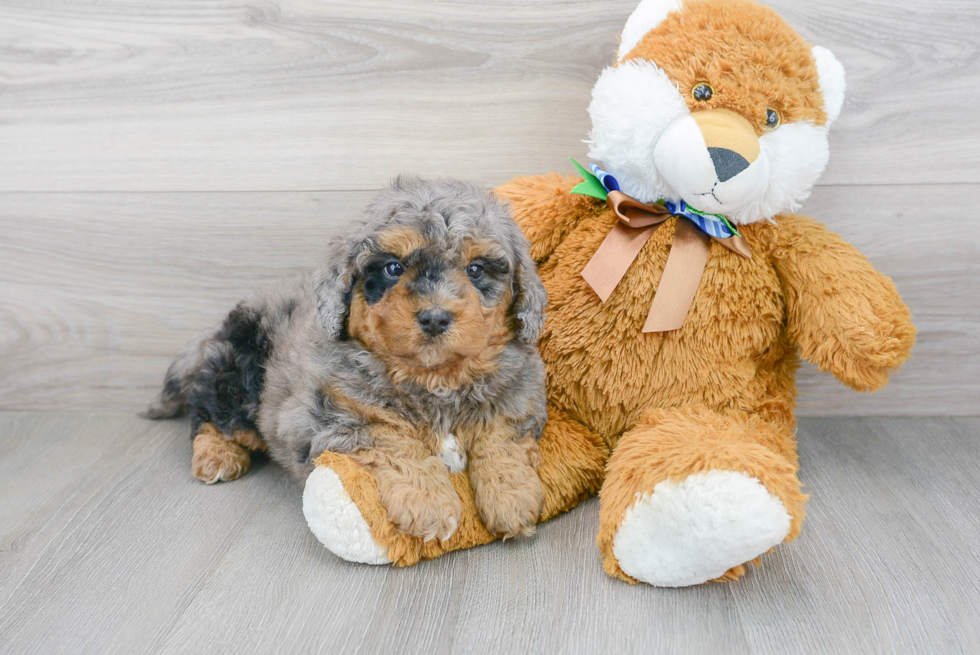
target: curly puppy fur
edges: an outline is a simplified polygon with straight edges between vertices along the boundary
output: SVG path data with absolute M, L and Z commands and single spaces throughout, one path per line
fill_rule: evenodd
M 537 472 L 537 443 L 546 420 L 544 369 L 536 347 L 548 298 L 528 252 L 528 243 L 504 206 L 484 190 L 459 181 L 431 181 L 402 177 L 381 193 L 356 223 L 330 243 L 325 263 L 315 272 L 282 282 L 239 304 L 216 330 L 209 331 L 185 348 L 170 368 L 160 398 L 145 414 L 154 419 L 190 413 L 194 438 L 193 474 L 207 482 L 233 479 L 249 470 L 249 450 L 264 449 L 301 484 L 312 470 L 317 456 L 326 451 L 350 454 L 372 474 L 390 519 L 401 531 L 427 539 L 447 539 L 458 526 L 461 506 L 446 465 L 461 466 L 466 459 L 480 517 L 491 532 L 504 537 L 532 533 L 545 500 Z

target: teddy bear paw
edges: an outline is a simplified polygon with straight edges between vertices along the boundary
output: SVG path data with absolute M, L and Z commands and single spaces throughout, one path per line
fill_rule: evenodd
M 377 565 L 390 563 L 386 550 L 374 540 L 368 524 L 344 487 L 340 478 L 334 470 L 325 466 L 317 466 L 308 477 L 303 494 L 303 512 L 313 533 L 330 552 L 347 561 Z
M 675 587 L 695 585 L 721 577 L 728 570 L 756 558 L 784 540 L 789 533 L 791 520 L 782 501 L 770 493 L 759 480 L 744 473 L 717 470 L 690 476 L 679 482 L 665 481 L 656 485 L 652 493 L 643 494 L 626 512 L 613 540 L 613 552 L 623 572 L 636 579 L 656 586 Z

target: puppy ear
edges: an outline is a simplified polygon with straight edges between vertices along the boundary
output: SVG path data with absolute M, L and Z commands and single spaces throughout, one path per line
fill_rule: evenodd
M 316 307 L 317 322 L 329 340 L 340 340 L 346 332 L 346 321 L 349 311 L 356 270 L 354 264 L 354 248 L 347 238 L 338 236 L 331 241 L 325 263 L 316 270 L 313 277 L 313 290 Z
M 516 322 L 518 339 L 525 343 L 536 343 L 545 320 L 545 310 L 548 300 L 547 292 L 538 274 L 536 265 L 529 253 L 529 243 L 522 234 L 518 234 L 514 248 L 515 268 L 513 280 L 514 294 L 510 311 Z

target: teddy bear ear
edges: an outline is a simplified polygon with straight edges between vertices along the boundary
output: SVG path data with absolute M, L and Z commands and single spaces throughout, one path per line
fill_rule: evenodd
M 630 16 L 621 34 L 621 42 L 617 56 L 617 61 L 621 61 L 630 53 L 646 34 L 657 27 L 667 16 L 670 12 L 680 9 L 682 0 L 642 0 Z
M 813 49 L 813 56 L 817 66 L 821 90 L 823 94 L 828 126 L 839 117 L 844 102 L 846 87 L 845 72 L 843 66 L 829 49 L 816 45 Z

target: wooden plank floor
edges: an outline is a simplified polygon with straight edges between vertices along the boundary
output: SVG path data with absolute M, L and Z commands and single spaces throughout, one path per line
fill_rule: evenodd
M 626 585 L 604 576 L 594 544 L 598 505 L 594 500 L 541 527 L 536 537 L 459 553 L 406 570 L 349 565 L 327 554 L 306 529 L 298 489 L 267 460 L 242 480 L 209 488 L 190 478 L 186 422 L 150 423 L 131 416 L 154 394 L 169 360 L 185 341 L 258 285 L 317 263 L 323 245 L 395 173 L 455 174 L 492 187 L 516 175 L 568 169 L 567 156 L 583 157 L 590 88 L 616 49 L 618 32 L 638 0 L 426 0 L 237 0 L 4 0 L 0 5 L 0 410 L 92 409 L 94 413 L 0 411 L 0 653 L 505 652 L 620 653 L 980 652 L 980 419 L 804 419 L 799 432 L 810 513 L 802 537 L 738 583 L 672 591 Z M 811 41 L 832 48 L 848 71 L 848 100 L 831 133 L 832 162 L 804 210 L 847 237 L 897 282 L 921 331 L 913 359 L 880 395 L 860 396 L 809 369 L 800 373 L 801 415 L 974 415 L 979 407 L 980 231 L 975 230 L 980 179 L 980 79 L 977 0 L 767 0 Z
M 533 539 L 493 544 L 404 570 L 345 564 L 322 549 L 308 531 L 302 515 L 300 492 L 273 463 L 261 460 L 243 480 L 208 487 L 189 477 L 187 426 L 183 421 L 154 423 L 119 413 L 40 413 L 0 412 L 0 653 L 149 653 L 376 652 L 751 653 L 910 652 L 965 653 L 980 651 L 980 419 L 803 419 L 799 431 L 804 483 L 812 497 L 802 538 L 764 558 L 764 566 L 737 583 L 673 590 L 628 585 L 604 576 L 594 544 L 598 504 L 594 500 L 541 527 Z

